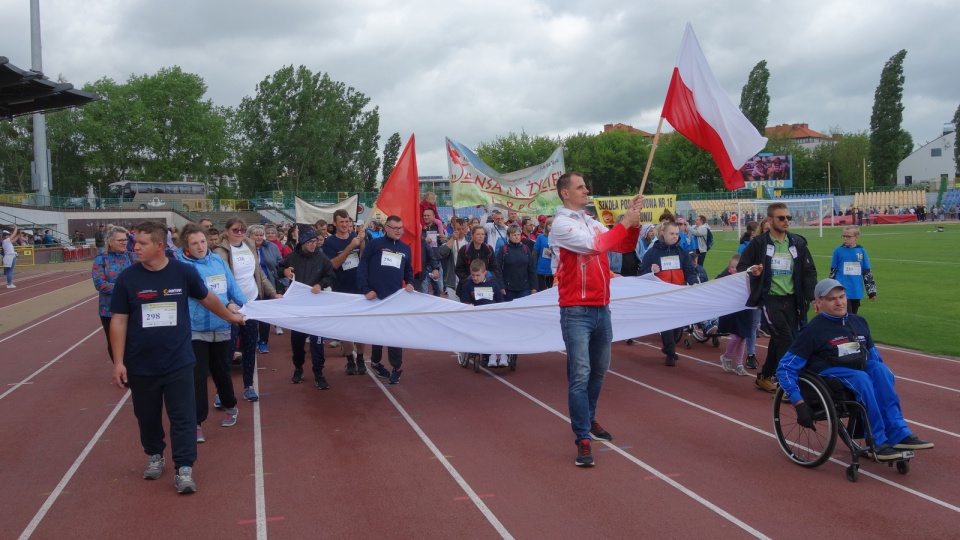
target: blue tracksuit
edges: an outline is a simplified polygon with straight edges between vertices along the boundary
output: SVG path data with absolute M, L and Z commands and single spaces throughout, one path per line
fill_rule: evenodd
M 412 284 L 414 279 L 410 247 L 400 240 L 393 240 L 385 236 L 373 240 L 367 243 L 362 255 L 357 273 L 358 287 L 363 295 L 371 291 L 376 291 L 378 299 L 383 299 L 398 291 L 406 284 Z
M 866 319 L 854 314 L 849 314 L 841 318 L 832 317 L 821 313 L 801 329 L 789 350 L 780 361 L 777 371 L 778 382 L 794 404 L 802 399 L 797 382 L 797 373 L 804 367 L 823 376 L 835 377 L 854 392 L 858 401 L 865 406 L 877 446 L 887 443 L 896 444 L 912 434 L 903 418 L 899 398 L 894 389 L 895 377 L 883 362 L 879 352 L 872 340 Z
M 870 263 L 864 248 L 858 245 L 852 248 L 844 246 L 840 246 L 835 249 L 832 258 L 830 276 L 840 282 L 845 288 L 848 299 L 862 300 L 865 295 L 864 283 L 866 282 L 866 294 L 871 297 L 876 296 L 876 287 L 873 281 Z

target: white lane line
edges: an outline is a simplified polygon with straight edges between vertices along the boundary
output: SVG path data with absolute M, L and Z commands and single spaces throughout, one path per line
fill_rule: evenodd
M 935 360 L 939 360 L 956 363 L 960 363 L 960 359 L 943 356 L 938 356 L 901 348 L 876 344 L 878 349 L 891 351 Z M 767 346 L 757 342 L 756 347 L 759 348 L 767 349 Z
M 93 296 L 61 311 L 49 317 L 38 322 L 4 338 L 0 339 L 0 343 L 10 339 L 39 325 L 44 323 L 85 303 L 98 298 L 98 296 Z
M 939 385 L 905 377 L 900 376 L 896 376 L 896 381 L 907 381 L 936 388 L 960 393 L 960 390 L 953 388 Z
M 97 443 L 107 428 L 130 397 L 131 393 L 128 389 L 122 398 L 117 404 L 67 472 L 49 496 L 19 537 L 19 540 L 28 540 L 35 530 L 90 452 Z
M 98 333 L 102 332 L 102 328 L 98 328 L 79 341 L 49 362 L 44 365 L 39 369 L 19 383 L 14 384 L 12 388 L 0 395 L 1 400 L 21 386 L 27 384 L 32 379 L 53 364 L 94 335 Z
M 610 443 L 603 442 L 607 447 L 655 476 L 669 485 L 725 519 L 736 525 L 756 538 L 770 538 L 759 531 L 674 480 L 668 476 L 637 458 L 629 454 L 622 449 Z M 501 377 L 484 368 L 486 373 L 536 404 L 569 424 L 570 419 L 555 409 Z
M 932 426 L 915 421 L 907 419 L 905 419 L 908 423 L 923 427 L 930 430 L 939 432 L 948 435 L 955 437 L 960 438 L 960 434 L 943 429 Z
M 695 408 L 733 423 L 737 425 L 776 440 L 776 435 L 748 424 L 665 391 L 654 387 L 609 369 L 608 373 L 665 396 Z M 954 505 L 897 483 L 872 473 L 861 468 L 859 473 L 911 494 L 950 510 L 960 513 L 960 507 Z M 846 468 L 848 464 L 831 457 L 830 461 Z
M 260 404 L 259 400 L 253 403 L 254 429 L 255 463 L 255 492 L 257 535 L 258 540 L 267 540 L 267 521 L 266 517 L 263 460 L 262 431 L 261 423 Z M 257 370 L 254 370 L 254 389 L 259 396 L 258 374 Z
M 372 368 L 367 372 L 388 399 L 425 444 L 453 478 L 487 520 L 504 540 L 511 540 L 514 538 L 505 527 L 454 467 L 450 463 L 443 454 L 401 405 L 374 374 Z
M 0 293 L 0 297 L 9 294 L 13 294 L 19 291 L 52 283 L 52 282 L 70 277 L 75 277 L 80 273 L 71 275 L 64 276 L 49 280 L 44 282 L 26 286 L 19 286 L 15 289 L 11 289 L 5 293 Z M 30 299 L 22 301 L 6 306 L 0 308 L 1 309 L 5 309 L 31 300 L 38 297 L 57 292 L 61 290 L 59 289 L 30 298 Z M 71 284 L 61 288 L 61 289 L 72 286 L 75 284 Z M 82 281 L 77 283 L 84 283 Z

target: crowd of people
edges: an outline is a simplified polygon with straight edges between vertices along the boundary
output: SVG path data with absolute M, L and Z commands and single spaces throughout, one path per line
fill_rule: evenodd
M 591 440 L 612 440 L 612 435 L 596 421 L 596 407 L 610 358 L 611 339 L 609 281 L 612 277 L 652 275 L 665 282 L 689 286 L 708 280 L 702 265 L 714 241 L 705 216 L 696 216 L 692 223 L 665 211 L 656 225 L 638 222 L 643 198 L 637 195 L 612 227 L 605 227 L 586 212 L 590 194 L 580 174 L 569 173 L 557 183 L 562 205 L 553 216 L 526 216 L 491 206 L 481 218 L 440 220 L 430 195 L 421 203 L 421 271 L 414 274 L 411 248 L 401 240 L 406 226 L 398 215 L 382 221 L 357 222 L 343 209 L 333 214 L 333 223 L 247 225 L 241 218 L 230 218 L 220 230 L 208 219 L 177 230 L 149 220 L 129 230 L 118 226 L 100 227 L 95 238 L 99 248 L 90 273 L 99 295 L 98 307 L 116 385 L 131 389 L 145 453 L 149 456 L 144 478 L 159 479 L 165 462 L 160 412 L 165 404 L 170 419 L 176 489 L 183 494 L 197 490 L 192 471 L 197 445 L 207 440 L 204 425 L 209 415 L 208 376 L 215 382 L 214 407 L 222 411 L 221 427 L 237 425 L 240 396 L 250 403 L 260 399 L 253 382 L 258 354 L 269 354 L 269 338 L 285 330 L 239 316 L 238 309 L 251 300 L 279 298 L 294 282 L 309 287 L 312 294 L 334 291 L 381 300 L 403 289 L 477 305 L 512 301 L 551 287 L 558 287 L 561 328 L 567 352 L 568 398 L 579 466 L 592 466 Z M 747 223 L 739 248 L 719 277 L 748 270 L 751 286 L 746 309 L 702 326 L 707 331 L 731 336 L 720 362 L 723 370 L 740 375 L 759 368 L 753 383 L 757 389 L 774 393 L 779 386 L 781 358 L 804 358 L 800 348 L 811 302 L 819 306 L 817 270 L 804 238 L 789 231 L 791 217 L 784 203 L 773 203 L 764 219 Z M 866 250 L 858 244 L 859 227 L 847 225 L 831 262 L 830 276 L 844 294 L 844 317 L 854 317 L 864 296 L 876 300 L 877 291 Z M 331 342 L 345 352 L 345 375 L 364 375 L 368 369 L 391 384 L 399 384 L 403 370 L 403 349 L 387 345 L 387 367 L 383 363 L 383 345 L 370 344 L 368 368 L 365 343 Z M 292 383 L 301 384 L 308 351 L 315 387 L 328 391 L 324 337 L 290 330 Z M 677 366 L 676 333 L 672 330 L 660 334 L 666 367 Z M 886 421 L 897 428 L 884 441 L 911 437 L 910 449 L 933 446 L 907 433 L 895 417 Z M 756 360 L 756 339 L 763 326 L 771 338 L 762 367 Z M 491 351 L 483 351 L 488 367 L 507 366 L 508 355 L 491 344 Z M 878 459 L 895 459 L 906 443 L 891 443 L 878 451 Z M 242 387 L 235 391 L 229 364 L 236 361 L 242 366 Z M 854 340 L 865 344 L 871 359 L 880 358 L 865 332 Z M 793 387 L 783 387 L 800 410 L 802 403 Z M 4 246 L 16 240 L 17 231 L 4 235 Z M 840 312 L 832 293 L 833 314 Z

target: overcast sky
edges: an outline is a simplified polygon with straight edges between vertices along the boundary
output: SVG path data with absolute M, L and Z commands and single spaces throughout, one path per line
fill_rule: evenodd
M 955 0 L 812 0 L 807 2 L 674 0 L 621 1 L 527 0 L 403 0 L 40 0 L 44 73 L 54 79 L 61 75 L 78 87 L 105 76 L 122 83 L 132 74 L 148 74 L 173 65 L 204 77 L 210 98 L 218 105 L 237 106 L 243 96 L 254 95 L 256 83 L 285 65 L 304 65 L 314 72 L 324 72 L 369 96 L 380 111 L 381 144 L 395 131 L 405 140 L 415 132 L 420 175 L 447 175 L 443 137 L 450 137 L 471 147 L 512 131 L 551 136 L 601 131 L 603 124 L 621 122 L 654 132 L 686 22 L 692 22 L 707 60 L 735 104 L 751 69 L 761 60 L 769 62 L 771 102 L 769 124 L 806 123 L 822 133 L 834 128 L 850 132 L 868 130 L 874 94 L 884 62 L 905 48 L 904 127 L 918 144 L 937 138 L 960 104 L 960 69 L 955 44 L 960 12 Z M 29 0 L 0 0 L 0 54 L 21 68 L 31 68 Z

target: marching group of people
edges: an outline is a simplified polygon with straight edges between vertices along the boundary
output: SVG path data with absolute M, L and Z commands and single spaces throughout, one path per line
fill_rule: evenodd
M 558 286 L 561 328 L 567 353 L 568 401 L 579 466 L 592 466 L 591 440 L 612 440 L 612 435 L 596 421 L 596 406 L 609 363 L 612 337 L 609 306 L 611 277 L 652 274 L 669 283 L 691 285 L 707 280 L 702 264 L 713 242 L 705 217 L 699 215 L 692 226 L 666 212 L 657 226 L 640 224 L 641 196 L 637 196 L 609 230 L 588 214 L 589 192 L 580 174 L 568 172 L 557 183 L 562 205 L 553 216 L 526 217 L 494 208 L 473 222 L 457 217 L 443 224 L 429 195 L 421 204 L 422 271 L 415 275 L 410 247 L 401 240 L 406 225 L 398 215 L 364 227 L 342 209 L 333 214 L 333 223 L 298 224 L 294 226 L 248 225 L 235 216 L 219 231 L 209 219 L 174 230 L 156 222 L 142 222 L 129 231 L 116 225 L 100 229 L 103 246 L 93 263 L 92 278 L 100 295 L 99 310 L 116 385 L 130 388 L 145 453 L 149 456 L 143 478 L 156 479 L 163 473 L 165 444 L 160 415 L 165 404 L 170 422 L 176 488 L 182 494 L 197 490 L 192 470 L 209 412 L 208 375 L 216 386 L 215 407 L 223 410 L 222 427 L 236 425 L 239 399 L 259 401 L 254 382 L 257 354 L 269 353 L 270 325 L 240 316 L 238 309 L 250 300 L 277 298 L 295 281 L 317 294 L 331 290 L 381 300 L 402 289 L 442 296 L 475 305 L 514 300 L 553 286 Z M 768 355 L 753 383 L 758 389 L 773 393 L 780 383 L 798 409 L 801 421 L 811 425 L 795 382 L 796 369 L 812 365 L 830 375 L 843 368 L 861 373 L 841 377 L 875 405 L 868 408 L 871 424 L 887 433 L 877 437 L 877 459 L 898 459 L 901 450 L 933 447 L 906 430 L 889 374 L 871 340 L 866 323 L 855 314 L 863 295 L 877 298 L 867 252 L 856 243 L 860 233 L 855 226 L 843 228 L 843 243 L 834 254 L 829 279 L 817 283 L 817 272 L 805 239 L 788 231 L 791 219 L 785 204 L 774 203 L 761 223 L 751 222 L 738 250 L 721 275 L 750 271 L 751 290 L 746 310 L 720 318 L 718 331 L 732 335 L 720 364 L 724 370 L 742 375 L 756 366 L 754 345 L 760 317 L 769 325 Z M 316 388 L 326 390 L 324 338 L 289 330 L 292 349 L 292 384 L 302 383 L 308 350 Z M 387 346 L 388 369 L 383 362 L 383 346 L 370 344 L 369 369 L 393 385 L 401 382 L 403 349 Z M 342 342 L 346 375 L 367 374 L 366 344 Z M 666 366 L 677 365 L 673 330 L 661 335 Z M 228 370 L 235 355 L 242 365 L 242 391 L 236 393 Z M 827 322 L 804 326 L 811 301 Z M 504 365 L 506 355 L 490 355 L 489 367 Z

